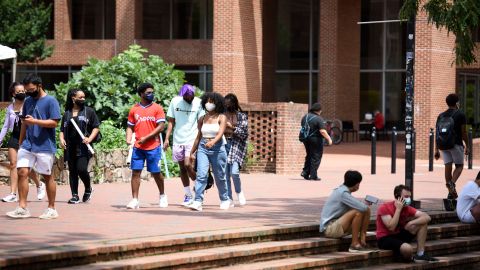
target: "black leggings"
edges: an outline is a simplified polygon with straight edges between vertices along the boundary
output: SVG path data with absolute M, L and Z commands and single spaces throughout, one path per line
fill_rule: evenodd
M 91 189 L 91 181 L 90 176 L 88 171 L 88 167 L 89 157 L 87 156 L 82 156 L 70 155 L 68 161 L 69 177 L 69 181 L 72 195 L 78 195 L 78 183 L 79 177 L 84 184 L 86 191 Z

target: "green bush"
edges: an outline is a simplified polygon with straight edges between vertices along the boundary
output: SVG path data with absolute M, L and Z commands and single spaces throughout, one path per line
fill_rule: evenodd
M 159 56 L 152 55 L 145 57 L 147 50 L 137 45 L 131 45 L 127 50 L 107 61 L 95 59 L 89 59 L 87 64 L 66 83 L 61 83 L 56 86 L 55 97 L 62 103 L 66 100 L 66 96 L 69 90 L 73 88 L 78 88 L 86 91 L 87 95 L 86 105 L 93 107 L 101 120 L 112 120 L 114 125 L 118 127 L 126 127 L 126 121 L 129 109 L 133 106 L 134 103 L 139 101 L 139 97 L 135 90 L 138 85 L 145 82 L 149 82 L 153 84 L 155 88 L 155 97 L 164 108 L 166 110 L 172 98 L 177 95 L 178 91 L 184 82 L 184 72 L 174 69 L 174 65 L 165 63 Z
M 6 114 L 7 110 L 6 109 L 2 109 L 1 111 L 0 109 L 0 129 L 2 128 L 5 121 Z M 11 136 L 11 131 L 8 131 L 3 140 L 1 143 L 2 148 L 3 147 L 7 147 L 6 146 Z

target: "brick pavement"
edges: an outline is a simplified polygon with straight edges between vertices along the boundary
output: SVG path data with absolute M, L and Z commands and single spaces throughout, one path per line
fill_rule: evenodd
M 161 210 L 157 205 L 158 197 L 156 186 L 153 182 L 142 183 L 140 192 L 141 208 L 133 211 L 123 208 L 131 198 L 129 184 L 109 184 L 95 185 L 95 194 L 90 204 L 68 205 L 69 193 L 69 186 L 59 186 L 57 192 L 57 208 L 60 215 L 60 219 L 47 221 L 32 218 L 24 220 L 12 220 L 2 214 L 14 208 L 14 204 L 0 203 L 0 223 L 2 227 L 0 234 L 0 254 L 14 253 L 20 250 L 30 250 L 48 246 L 74 246 L 93 242 L 164 235 L 180 234 L 203 231 L 240 228 L 301 222 L 318 220 L 321 206 L 332 189 L 342 183 L 343 172 L 349 168 L 359 170 L 365 176 L 360 189 L 355 195 L 360 198 L 369 193 L 383 199 L 391 199 L 394 185 L 404 182 L 404 160 L 398 160 L 398 174 L 390 175 L 390 160 L 380 156 L 377 161 L 378 166 L 376 175 L 370 175 L 370 158 L 365 155 L 351 155 L 338 153 L 348 151 L 349 147 L 327 148 L 319 173 L 322 182 L 304 181 L 299 175 L 281 176 L 270 174 L 242 174 L 242 183 L 249 204 L 244 207 L 236 207 L 227 211 L 218 210 L 219 199 L 215 187 L 206 194 L 206 205 L 203 212 L 193 212 L 180 206 L 183 191 L 179 179 L 175 178 L 166 181 L 166 190 L 169 197 L 170 207 Z M 442 210 L 440 199 L 447 194 L 443 182 L 443 169 L 440 162 L 435 163 L 435 172 L 428 172 L 427 161 L 417 161 L 417 172 L 415 176 L 415 190 L 416 198 L 422 200 L 422 207 L 431 210 Z M 46 206 L 46 202 L 33 201 L 36 192 L 31 188 L 29 208 L 33 216 L 39 216 Z M 459 189 L 469 180 L 477 176 L 479 162 L 475 160 L 475 170 L 465 170 L 458 184 Z M 9 189 L 5 186 L 0 186 L 2 196 Z M 79 192 L 83 192 L 82 185 Z

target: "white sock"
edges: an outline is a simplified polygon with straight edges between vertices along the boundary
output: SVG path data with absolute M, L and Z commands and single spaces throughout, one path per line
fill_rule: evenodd
M 423 250 L 418 250 L 417 253 L 418 256 L 423 256 L 424 252 Z
M 192 196 L 192 193 L 189 186 L 185 186 L 187 187 L 184 187 L 184 191 L 187 196 Z

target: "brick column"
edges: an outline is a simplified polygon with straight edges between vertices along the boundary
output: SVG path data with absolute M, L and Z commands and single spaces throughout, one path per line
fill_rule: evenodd
M 323 115 L 327 118 L 338 118 L 344 120 L 352 120 L 357 124 L 359 119 L 360 97 L 359 75 L 360 65 L 360 27 L 357 23 L 360 19 L 361 2 L 356 0 L 346 0 L 342 1 L 332 0 L 322 0 L 320 3 L 320 31 L 319 50 L 320 54 L 319 59 L 319 100 L 323 107 Z
M 300 175 L 303 166 L 305 155 L 305 149 L 302 143 L 298 139 L 299 132 L 301 125 L 301 119 L 308 111 L 308 104 L 277 103 L 277 119 L 276 164 L 276 173 L 284 175 L 287 174 L 291 174 Z
M 116 3 L 116 54 L 121 52 L 128 48 L 128 46 L 134 43 L 135 35 L 135 7 L 136 9 L 135 1 L 127 0 L 117 0 Z
M 262 93 L 261 89 L 262 83 L 262 9 L 261 0 L 219 0 L 214 2 L 214 29 L 213 48 L 212 52 L 213 58 L 213 90 L 225 94 L 231 92 L 235 92 L 241 102 L 261 101 Z
M 54 7 L 54 40 L 71 40 L 72 38 L 71 31 L 71 27 L 70 23 L 71 21 L 69 9 L 69 0 L 58 0 L 54 2 L 53 9 Z
M 434 128 L 438 114 L 447 109 L 445 99 L 448 94 L 455 92 L 456 68 L 454 63 L 455 59 L 455 55 L 453 51 L 455 40 L 454 34 L 448 34 L 446 30 L 437 30 L 435 26 L 427 23 L 427 15 L 423 12 L 418 15 L 416 22 L 415 66 L 414 104 L 415 108 L 415 127 L 417 136 L 416 139 L 416 155 L 417 159 L 428 159 L 429 136 L 429 128 Z

